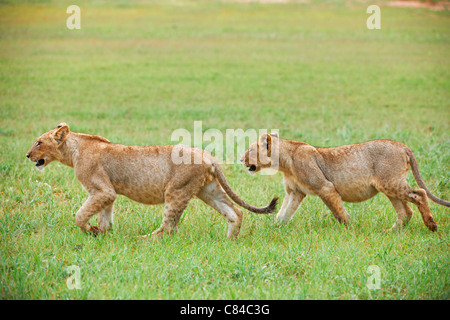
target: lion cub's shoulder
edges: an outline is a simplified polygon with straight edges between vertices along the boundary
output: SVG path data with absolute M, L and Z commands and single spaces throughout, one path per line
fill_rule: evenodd
M 91 140 L 93 142 L 101 142 L 108 143 L 110 144 L 111 142 L 107 139 L 103 137 L 95 135 L 91 135 L 79 133 L 77 134 L 88 140 Z

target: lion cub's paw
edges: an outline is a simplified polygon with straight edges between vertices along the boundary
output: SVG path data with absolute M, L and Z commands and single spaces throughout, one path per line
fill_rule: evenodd
M 101 231 L 97 226 L 90 226 L 89 230 L 88 231 L 94 235 L 95 238 Z
M 429 229 L 430 230 L 434 232 L 438 231 L 437 230 L 437 225 L 433 218 L 431 218 L 426 224 L 426 225 Z

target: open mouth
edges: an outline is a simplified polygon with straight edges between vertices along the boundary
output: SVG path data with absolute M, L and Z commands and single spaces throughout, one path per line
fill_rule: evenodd
M 45 166 L 44 166 L 46 161 L 45 157 L 44 159 L 40 159 L 35 161 L 36 163 L 35 167 L 40 171 L 44 170 Z
M 37 167 L 41 166 L 45 164 L 45 159 L 40 159 L 36 161 L 36 167 Z

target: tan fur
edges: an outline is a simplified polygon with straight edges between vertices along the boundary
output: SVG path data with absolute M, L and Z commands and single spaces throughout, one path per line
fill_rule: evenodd
M 426 187 L 419 173 L 417 162 L 411 150 L 405 145 L 398 142 L 386 140 L 377 140 L 351 145 L 329 148 L 317 148 L 303 142 L 298 142 L 280 139 L 277 135 L 262 135 L 258 141 L 251 145 L 244 155 L 241 160 L 251 171 L 256 172 L 264 168 L 271 167 L 273 159 L 278 159 L 278 170 L 283 171 L 286 194 L 277 216 L 278 220 L 289 221 L 307 194 L 319 196 L 328 207 L 339 222 L 347 223 L 349 216 L 342 202 L 362 202 L 381 192 L 387 195 L 398 214 L 398 218 L 391 230 L 401 227 L 411 219 L 412 211 L 407 203 L 411 202 L 418 207 L 426 226 L 433 231 L 437 231 L 437 226 L 430 212 L 427 197 L 440 204 L 449 207 L 450 202 L 437 198 Z M 409 186 L 406 179 L 410 165 L 421 189 L 414 189 Z M 257 150 L 266 150 L 270 153 L 264 157 L 264 153 Z
M 228 237 L 234 238 L 238 236 L 243 217 L 242 212 L 229 198 L 227 192 L 240 205 L 257 213 L 275 212 L 276 201 L 263 208 L 254 207 L 246 203 L 231 190 L 215 158 L 204 150 L 188 147 L 181 147 L 180 152 L 191 156 L 192 164 L 174 164 L 171 157 L 174 146 L 151 146 L 143 147 L 112 144 L 106 139 L 102 137 L 71 132 L 66 123 L 61 123 L 58 127 L 41 135 L 27 153 L 27 157 L 42 169 L 54 160 L 74 168 L 77 177 L 89 194 L 88 198 L 76 214 L 76 223 L 84 231 L 105 232 L 111 227 L 113 204 L 118 194 L 145 204 L 156 204 L 165 203 L 165 212 L 161 227 L 152 233 L 152 237 L 161 237 L 165 232 L 172 233 L 177 231 L 178 222 L 190 199 L 196 196 L 221 213 L 229 222 Z M 90 218 L 100 212 L 98 228 L 89 224 Z M 200 155 L 201 164 L 194 164 L 194 158 Z

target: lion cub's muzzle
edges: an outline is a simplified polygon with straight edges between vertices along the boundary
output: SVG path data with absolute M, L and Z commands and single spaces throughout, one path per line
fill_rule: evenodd
M 257 164 L 251 164 L 255 162 L 249 158 L 248 151 L 241 157 L 240 161 L 248 170 L 248 171 L 252 176 L 258 169 L 258 168 Z
M 37 169 L 42 170 L 44 167 L 46 162 L 46 158 L 38 159 L 29 158 L 32 156 L 29 154 L 27 154 L 26 157 L 28 158 L 32 161 L 36 163 L 35 165 Z
M 249 173 L 253 175 L 256 171 L 257 170 L 257 166 L 253 164 L 245 164 L 246 168 L 247 168 Z

